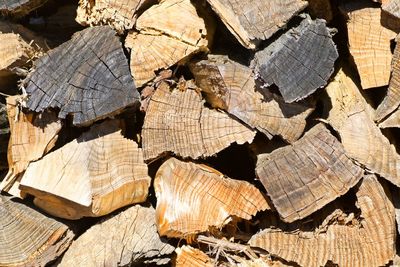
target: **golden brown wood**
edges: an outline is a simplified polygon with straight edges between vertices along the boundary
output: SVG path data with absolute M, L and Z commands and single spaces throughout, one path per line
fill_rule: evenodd
M 119 208 L 130 204 L 142 202 L 147 198 L 150 179 L 147 173 L 147 166 L 143 161 L 142 151 L 134 141 L 124 138 L 117 120 L 103 122 L 98 125 L 94 125 L 90 130 L 71 142 L 44 157 L 40 160 L 29 165 L 20 183 L 20 190 L 35 196 L 34 203 L 48 213 L 62 218 L 73 219 L 78 219 L 84 216 L 101 216 L 109 213 Z
M 269 209 L 269 206 L 265 198 L 257 188 L 246 182 L 228 178 L 216 170 L 204 165 L 180 161 L 174 158 L 170 158 L 161 166 L 157 172 L 154 183 L 155 194 L 157 198 L 156 217 L 158 232 L 169 237 L 188 237 L 194 234 L 207 231 L 212 227 L 221 227 L 231 221 L 233 216 L 249 220 L 259 211 Z
M 185 267 L 189 266 L 194 267 L 214 267 L 214 261 L 209 257 L 202 251 L 198 249 L 194 248 L 190 246 L 185 245 L 181 247 L 175 249 L 176 256 L 175 263 L 174 261 L 174 266 L 179 267 Z

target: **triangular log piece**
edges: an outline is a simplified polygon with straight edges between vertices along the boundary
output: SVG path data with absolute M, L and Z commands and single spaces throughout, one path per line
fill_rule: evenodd
M 10 133 L 9 125 L 8 123 L 7 110 L 6 105 L 0 102 L 0 171 L 2 171 L 8 169 L 7 159 L 8 155 L 8 144 Z
M 233 216 L 249 220 L 259 211 L 262 211 L 270 208 L 265 198 L 257 188 L 248 182 L 236 180 L 226 177 L 216 170 L 204 165 L 180 161 L 174 158 L 170 158 L 160 167 L 156 174 L 154 185 L 155 193 L 157 198 L 156 217 L 158 232 L 169 237 L 181 237 L 185 238 L 197 233 L 207 231 L 212 227 L 220 228 L 230 222 Z
M 0 14 L 3 15 L 11 15 L 17 17 L 21 17 L 26 15 L 32 11 L 36 9 L 48 1 L 46 0 L 1 0 L 0 3 Z
M 332 4 L 331 6 L 330 0 L 308 0 L 308 9 L 311 15 L 315 17 L 323 19 L 327 21 L 328 24 L 333 19 Z
M 397 109 L 396 111 L 392 113 L 389 117 L 379 124 L 379 127 L 382 128 L 400 128 L 400 109 Z
M 225 56 L 209 56 L 209 60 L 203 60 L 190 65 L 191 70 L 195 77 L 196 82 L 205 94 L 208 102 L 215 108 L 219 108 L 225 110 L 248 125 L 262 132 L 270 139 L 275 135 L 279 135 L 289 143 L 296 141 L 303 133 L 306 123 L 306 118 L 314 109 L 309 105 L 294 103 L 285 103 L 280 96 L 269 93 L 268 97 L 262 95 L 256 88 L 253 74 L 251 69 L 234 61 L 230 60 Z
M 73 242 L 71 246 L 65 254 L 60 262 L 59 267 L 83 266 L 141 266 L 145 264 L 155 263 L 158 265 L 169 263 L 170 259 L 170 254 L 174 252 L 174 247 L 159 238 L 155 222 L 155 212 L 152 207 L 148 208 L 137 205 L 129 208 L 117 214 L 104 219 L 99 223 L 93 226 Z
M 327 28 L 324 20 L 319 19 L 313 20 L 307 15 L 299 26 L 291 29 L 263 50 L 256 53 L 253 63 L 256 73 L 266 85 L 270 85 L 275 84 L 279 89 L 285 101 L 289 103 L 303 99 L 310 95 L 318 89 L 325 86 L 334 69 L 334 62 L 338 57 L 338 53 L 335 45 L 332 39 L 332 29 Z
M 364 2 L 352 2 L 346 4 L 342 9 L 347 16 L 347 27 L 349 47 L 350 52 L 358 71 L 361 81 L 362 88 L 366 89 L 388 85 L 390 77 L 392 53 L 391 52 L 391 39 L 395 39 L 396 33 L 386 28 L 381 25 L 381 9 L 377 7 L 362 6 Z
M 137 19 L 136 26 L 140 33 L 131 32 L 126 39 L 125 46 L 131 49 L 131 56 L 130 65 L 132 74 L 138 87 L 139 87 L 156 77 L 155 71 L 167 68 L 177 63 L 187 59 L 189 55 L 201 51 L 208 51 L 208 46 L 210 45 L 214 31 L 214 27 L 212 20 L 206 21 L 198 15 L 195 7 L 190 0 L 166 0 L 158 4 L 153 6 L 147 10 Z
M 397 32 L 400 32 L 400 2 L 397 0 L 386 0 L 382 5 L 382 25 L 391 29 Z
M 225 0 L 208 0 L 208 1 L 212 8 L 217 14 L 225 25 L 243 46 L 254 50 L 261 41 L 268 39 L 277 31 L 285 27 L 287 22 L 294 16 L 306 8 L 308 2 L 300 0 L 273 0 L 263 1 L 253 0 L 247 1 Z
M 96 0 L 80 0 L 79 3 L 76 20 L 79 23 L 84 26 L 103 25 L 112 25 L 114 29 L 120 33 L 122 33 L 126 30 L 132 29 L 137 18 L 136 12 L 144 5 L 146 5 L 149 0 Z
M 6 267 L 25 266 L 45 266 L 50 262 L 54 260 L 64 252 L 70 245 L 74 237 L 74 233 L 64 224 L 46 216 L 41 213 L 18 202 L 15 202 L 8 197 L 0 195 L 0 266 Z
M 130 204 L 143 202 L 147 198 L 150 179 L 147 173 L 147 166 L 143 161 L 142 151 L 135 142 L 123 137 L 117 120 L 103 122 L 98 125 L 94 125 L 88 132 L 57 150 L 48 154 L 39 161 L 30 163 L 21 181 L 20 186 L 21 191 L 33 195 L 35 204 L 50 214 L 63 218 L 72 219 L 78 219 L 84 216 L 101 216 L 109 213 L 119 208 Z
M 129 70 L 129 66 L 120 42 L 114 31 L 108 26 L 97 26 L 75 33 L 70 41 L 66 42 L 49 52 L 44 56 L 35 61 L 33 70 L 24 81 L 29 98 L 27 104 L 29 109 L 39 112 L 51 107 L 60 107 L 59 118 L 64 118 L 69 114 L 73 116 L 73 124 L 77 126 L 86 126 L 97 120 L 117 114 L 127 106 L 136 104 L 139 108 L 139 94 L 136 89 Z
M 15 196 L 21 196 L 18 187 L 21 175 L 25 170 L 30 162 L 39 159 L 51 149 L 53 148 L 57 140 L 59 131 L 61 130 L 62 124 L 55 113 L 48 111 L 41 113 L 26 113 L 21 110 L 20 104 L 22 100 L 21 96 L 11 96 L 7 98 L 7 111 L 11 133 L 8 148 L 8 158 L 9 170 L 7 175 L 4 180 L 0 183 L 0 189 L 9 193 Z
M 222 112 L 205 107 L 201 95 L 194 89 L 190 88 L 186 88 L 182 91 L 178 89 L 171 89 L 167 82 L 161 82 L 151 99 L 146 112 L 142 134 L 144 156 L 145 160 L 153 159 L 166 152 L 173 152 L 183 157 L 190 157 L 194 159 L 213 155 L 226 148 L 232 143 L 242 144 L 246 142 L 251 143 L 255 135 L 255 132 Z
M 323 229 L 318 228 L 311 231 L 304 231 L 302 224 L 292 227 L 281 224 L 276 228 L 268 228 L 253 236 L 249 242 L 251 246 L 262 248 L 274 255 L 289 262 L 293 262 L 302 266 L 325 266 L 329 261 L 335 266 L 366 267 L 384 266 L 395 257 L 396 238 L 395 211 L 391 199 L 387 194 L 382 186 L 372 174 L 364 178 L 357 192 L 357 205 L 361 211 L 361 215 L 355 220 L 354 215 L 334 222 L 325 222 Z M 353 219 L 358 223 L 350 223 Z
M 190 246 L 184 245 L 181 247 L 179 247 L 175 249 L 176 256 L 174 264 L 175 267 L 214 267 L 215 263 L 213 259 L 212 259 L 206 254 L 202 251 L 198 249 L 192 247 Z
M 277 149 L 271 153 L 258 155 L 256 171 L 258 178 L 261 180 L 282 220 L 286 222 L 292 222 L 299 219 L 302 219 L 320 209 L 338 197 L 344 194 L 362 178 L 363 173 L 363 169 L 353 163 L 351 159 L 346 156 L 342 145 L 329 131 L 323 124 L 318 124 L 310 130 L 299 140 L 292 145 Z
M 351 78 L 346 75 L 343 70 L 340 69 L 334 80 L 327 86 L 326 90 L 329 96 L 329 104 L 332 108 L 328 109 L 329 114 L 327 120 L 330 124 L 339 134 L 347 156 L 356 160 L 370 170 L 380 175 L 399 187 L 400 185 L 400 155 L 398 155 L 395 148 L 381 132 L 377 125 L 373 121 L 373 108 L 368 104 Z

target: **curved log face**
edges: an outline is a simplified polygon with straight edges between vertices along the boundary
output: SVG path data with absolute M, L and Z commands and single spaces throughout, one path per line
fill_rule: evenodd
M 73 232 L 64 224 L 48 217 L 20 203 L 12 201 L 9 197 L 0 195 L 0 266 L 6 267 L 25 266 L 44 266 L 58 257 L 68 248 L 74 237 Z
M 211 226 L 222 227 L 230 221 L 232 216 L 243 218 L 248 220 L 259 211 L 269 209 L 267 201 L 258 189 L 252 185 L 244 181 L 240 181 L 224 177 L 224 175 L 213 169 L 204 165 L 180 161 L 174 158 L 170 158 L 159 168 L 154 182 L 154 186 L 157 199 L 156 216 L 157 225 L 160 235 L 165 235 L 171 237 L 187 237 L 197 233 L 207 231 Z
M 48 1 L 46 0 L 1 0 L 0 3 L 0 14 L 13 15 L 11 16 L 21 17 L 26 15 L 29 13 L 42 5 Z
M 77 126 L 84 126 L 96 121 L 116 114 L 127 106 L 136 104 L 139 108 L 139 95 L 130 74 L 128 63 L 119 40 L 114 31 L 109 26 L 99 26 L 86 29 L 80 32 L 75 33 L 70 41 L 64 43 L 36 61 L 33 70 L 24 81 L 29 98 L 27 104 L 29 109 L 39 112 L 52 107 L 60 107 L 59 118 L 65 118 L 69 113 L 73 118 L 73 124 Z

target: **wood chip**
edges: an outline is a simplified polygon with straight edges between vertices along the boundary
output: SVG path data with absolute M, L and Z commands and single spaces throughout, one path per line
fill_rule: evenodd
M 0 14 L 5 15 L 11 15 L 17 17 L 22 17 L 26 15 L 32 11 L 36 9 L 48 1 L 46 0 L 1 0 L 0 3 Z
M 189 266 L 194 267 L 214 267 L 214 260 L 209 257 L 202 251 L 198 249 L 194 248 L 190 246 L 184 245 L 184 246 L 177 248 L 176 248 L 175 252 L 176 254 L 176 258 L 174 263 L 176 267 L 185 267 Z

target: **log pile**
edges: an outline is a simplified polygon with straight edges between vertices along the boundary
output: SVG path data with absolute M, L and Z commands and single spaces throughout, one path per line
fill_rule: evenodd
M 69 2 L 52 0 L 0 0 L 0 266 L 178 266 L 182 267 L 235 266 L 399 266 L 400 182 L 400 2 L 396 0 L 270 0 L 266 1 L 248 0 L 79 0 Z

